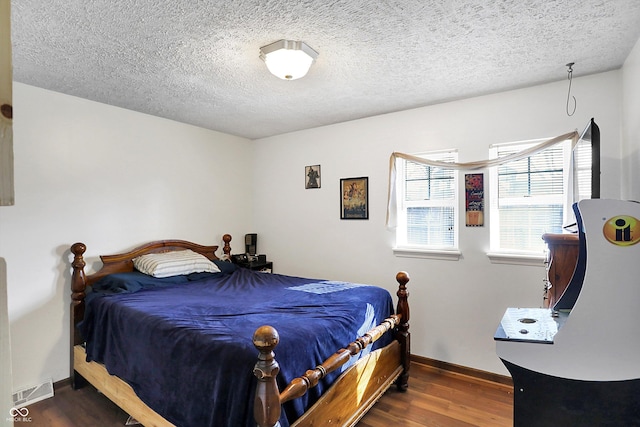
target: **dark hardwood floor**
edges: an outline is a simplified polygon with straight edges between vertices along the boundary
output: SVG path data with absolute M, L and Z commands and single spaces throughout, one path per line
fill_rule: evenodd
M 394 386 L 386 393 L 357 425 L 357 427 L 416 427 L 420 426 L 437 427 L 469 427 L 473 426 L 490 427 L 512 426 L 513 386 L 498 383 L 414 362 L 411 367 L 410 376 L 410 386 L 408 392 L 398 392 Z M 56 388 L 54 397 L 29 406 L 30 427 L 94 427 L 124 426 L 129 416 L 90 386 L 75 391 L 67 384 Z

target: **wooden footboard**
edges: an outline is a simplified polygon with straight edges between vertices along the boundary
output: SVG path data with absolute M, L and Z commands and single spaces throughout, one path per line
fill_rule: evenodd
M 399 272 L 396 277 L 399 284 L 397 314 L 386 319 L 379 325 L 344 348 L 339 350 L 315 369 L 308 370 L 304 375 L 295 379 L 280 394 L 276 381 L 279 369 L 273 350 L 279 342 L 279 335 L 275 328 L 267 325 L 260 327 L 254 334 L 253 341 L 260 354 L 254 369 L 254 374 L 258 380 L 254 405 L 254 416 L 259 427 L 277 427 L 281 412 L 281 405 L 288 401 L 302 396 L 328 374 L 339 368 L 390 330 L 395 330 L 395 340 L 387 346 L 367 355 L 346 370 L 323 396 L 292 425 L 296 427 L 329 426 L 352 427 L 397 379 L 398 390 L 407 390 L 410 358 L 409 309 L 406 287 L 409 277 L 405 272 Z
M 297 421 L 293 423 L 291 427 L 316 426 L 354 426 L 377 401 L 401 374 L 404 367 L 396 365 L 400 355 L 400 344 L 394 340 L 389 346 L 375 351 L 362 358 L 340 376 L 328 391 L 308 410 Z

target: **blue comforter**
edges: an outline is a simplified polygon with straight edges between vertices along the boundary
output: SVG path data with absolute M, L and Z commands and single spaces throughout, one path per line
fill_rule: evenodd
M 109 372 L 126 381 L 146 404 L 168 420 L 180 427 L 256 426 L 253 420 L 253 402 L 256 380 L 252 372 L 258 354 L 252 342 L 253 332 L 265 323 L 278 329 L 281 343 L 274 350 L 281 369 L 277 379 L 281 390 L 289 381 L 321 363 L 338 349 L 342 348 L 393 313 L 391 295 L 380 287 L 252 272 L 245 268 L 232 273 L 205 274 L 157 280 L 137 273 L 127 273 L 103 279 L 94 286 L 96 290 L 88 297 L 85 319 L 79 326 L 86 341 L 87 359 L 103 363 Z M 285 427 L 299 417 L 341 373 L 335 371 L 304 397 L 286 403 L 279 423 Z M 388 344 L 389 338 L 377 342 L 373 349 Z

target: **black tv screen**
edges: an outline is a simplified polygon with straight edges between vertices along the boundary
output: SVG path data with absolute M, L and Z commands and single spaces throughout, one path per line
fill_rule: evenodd
M 590 199 L 600 198 L 600 131 L 598 126 L 592 118 L 581 134 L 579 139 L 573 151 L 574 163 L 574 202 L 584 199 L 592 198 Z

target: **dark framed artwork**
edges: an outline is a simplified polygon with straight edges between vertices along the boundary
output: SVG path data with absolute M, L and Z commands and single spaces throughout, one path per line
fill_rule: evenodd
M 321 169 L 320 165 L 315 165 L 311 166 L 305 166 L 305 189 L 317 188 L 321 188 Z
M 358 178 L 346 178 L 340 179 L 341 207 L 341 219 L 368 219 L 368 177 L 360 177 Z

